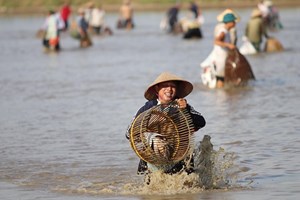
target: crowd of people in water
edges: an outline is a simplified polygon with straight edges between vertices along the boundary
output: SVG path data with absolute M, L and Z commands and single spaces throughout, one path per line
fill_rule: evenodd
M 112 35 L 113 33 L 111 28 L 105 24 L 105 11 L 101 6 L 92 1 L 91 1 L 78 8 L 76 12 L 76 19 L 70 22 L 70 15 L 73 14 L 70 3 L 66 3 L 61 7 L 59 11 L 49 10 L 49 11 L 40 32 L 43 32 L 43 44 L 45 48 L 53 50 L 60 50 L 59 40 L 60 32 L 69 30 L 72 36 L 80 41 L 80 47 L 87 47 L 92 45 L 90 34 L 97 35 L 103 34 Z M 160 28 L 168 33 L 178 34 L 182 34 L 184 39 L 198 38 L 202 38 L 203 36 L 201 28 L 205 21 L 199 6 L 195 1 L 191 1 L 188 8 L 188 12 L 183 17 L 179 18 L 179 14 L 182 9 L 182 5 L 179 1 L 173 6 L 167 10 L 165 16 L 160 23 Z M 260 52 L 260 45 L 262 41 L 262 36 L 268 37 L 267 30 L 278 30 L 283 28 L 283 27 L 279 19 L 279 13 L 277 9 L 270 0 L 262 0 L 253 11 L 250 18 L 245 31 L 245 36 L 244 40 L 252 44 L 256 52 Z M 117 28 L 132 29 L 135 27 L 134 20 L 134 11 L 131 0 L 124 0 L 120 8 L 120 14 L 117 23 Z M 222 22 L 222 17 L 220 14 L 217 18 L 218 22 Z M 235 12 L 236 22 L 239 22 L 239 16 Z
M 202 16 L 200 7 L 193 1 L 191 1 L 189 5 L 187 14 L 183 17 L 179 19 L 179 14 L 181 9 L 181 5 L 178 1 L 175 5 L 168 9 L 166 14 L 160 24 L 160 28 L 165 31 L 169 33 L 178 34 L 182 33 L 184 39 L 198 38 L 202 38 L 203 36 L 202 35 L 201 26 L 204 22 L 204 17 Z
M 78 8 L 75 15 L 76 17 L 74 20 L 70 21 L 71 14 L 73 14 L 70 3 L 66 3 L 61 7 L 59 11 L 49 10 L 49 11 L 43 25 L 38 32 L 38 37 L 43 37 L 43 45 L 46 51 L 60 51 L 60 34 L 63 32 L 69 31 L 71 36 L 79 41 L 79 45 L 82 49 L 88 47 L 92 45 L 91 35 L 113 35 L 113 31 L 105 22 L 105 16 L 106 12 L 101 6 L 92 1 L 91 1 Z M 133 8 L 130 0 L 124 0 L 120 8 L 120 13 L 119 18 L 117 24 L 117 28 L 122 29 L 134 29 L 133 14 Z
M 147 185 L 151 184 L 151 176 L 154 172 L 161 171 L 166 174 L 171 175 L 186 172 L 188 175 L 195 172 L 195 154 L 193 151 L 184 156 L 181 160 L 171 163 L 173 153 L 176 145 L 172 146 L 173 139 L 169 123 L 167 128 L 163 127 L 167 122 L 162 118 L 152 117 L 151 110 L 161 105 L 160 110 L 165 111 L 172 103 L 176 102 L 177 108 L 186 109 L 189 113 L 194 128 L 191 133 L 185 131 L 185 135 L 192 134 L 205 126 L 206 122 L 204 117 L 190 106 L 185 98 L 193 89 L 193 85 L 189 82 L 173 74 L 165 72 L 157 77 L 148 87 L 144 92 L 144 96 L 147 101 L 136 113 L 131 124 L 127 129 L 126 136 L 137 155 L 141 158 L 136 173 L 145 175 L 145 181 Z M 238 13 L 232 9 L 227 8 L 216 17 L 217 22 L 214 31 L 214 44 L 211 52 L 208 56 L 201 64 L 203 70 L 201 78 L 203 83 L 210 88 L 224 88 L 226 84 L 236 86 L 245 85 L 250 80 L 254 80 L 255 78 L 250 65 L 244 55 L 240 53 L 236 43 L 238 39 L 236 25 L 241 19 Z M 266 0 L 261 2 L 252 10 L 250 18 L 246 25 L 244 34 L 245 42 L 255 50 L 255 53 L 261 52 L 261 46 L 264 36 L 267 41 L 270 37 L 267 30 L 281 29 L 283 25 L 273 25 L 280 24 L 277 12 L 277 17 L 271 20 L 270 14 L 274 15 L 274 7 L 270 0 Z M 179 13 L 182 6 L 178 3 L 169 9 L 166 14 L 160 25 L 161 29 L 165 30 L 169 34 L 182 34 L 184 39 L 197 38 L 202 38 L 202 33 L 200 28 L 204 21 L 201 11 L 196 3 L 192 0 L 189 7 L 189 15 L 179 20 Z M 205 152 L 213 147 L 211 143 L 203 144 L 204 139 L 201 144 L 202 148 L 209 147 L 203 151 Z M 244 45 L 243 50 L 243 54 L 250 54 L 249 50 Z M 206 184 L 202 183 L 206 188 L 210 188 L 212 184 Z M 209 168 L 208 162 L 201 167 L 203 168 Z M 182 128 L 184 126 L 176 124 Z M 264 13 L 268 10 L 268 14 Z M 277 20 L 276 23 L 272 20 Z M 143 120 L 147 121 L 142 123 Z
M 250 18 L 246 24 L 242 44 L 240 48 L 237 47 L 237 39 L 238 41 L 236 25 L 240 20 L 238 13 L 231 9 L 226 9 L 216 17 L 218 22 L 214 30 L 214 44 L 213 49 L 206 59 L 200 64 L 203 70 L 201 75 L 203 84 L 211 88 L 222 88 L 226 85 L 242 85 L 255 78 L 250 65 L 244 55 L 251 54 L 255 54 L 261 52 L 267 52 L 282 51 L 283 49 L 282 45 L 276 38 L 272 37 L 268 34 L 268 30 L 274 31 L 282 29 L 283 27 L 279 19 L 278 11 L 270 0 L 263 0 L 257 4 L 257 6 L 252 10 Z M 263 51 L 261 49 L 262 42 L 265 41 L 265 45 Z
M 202 74 L 201 76 L 203 84 L 211 88 L 224 88 L 226 84 L 232 84 L 236 86 L 246 83 L 255 78 L 250 65 L 244 55 L 258 53 L 264 51 L 279 51 L 283 49 L 280 43 L 275 38 L 270 36 L 269 31 L 279 30 L 283 28 L 279 18 L 279 12 L 270 0 L 262 0 L 253 9 L 246 24 L 244 32 L 243 43 L 239 49 L 237 46 L 237 32 L 236 25 L 241 19 L 238 13 L 232 9 L 227 8 L 216 17 L 216 24 L 214 30 L 214 38 L 212 51 L 200 65 L 202 69 Z M 72 37 L 78 40 L 80 48 L 86 48 L 92 45 L 91 35 L 112 35 L 113 31 L 105 22 L 105 12 L 101 6 L 97 5 L 93 2 L 90 2 L 79 8 L 76 13 L 77 19 L 70 23 L 69 19 L 72 12 L 69 4 L 63 5 L 59 12 L 49 11 L 43 26 L 43 45 L 47 50 L 60 51 L 60 32 L 69 31 Z M 163 73 L 145 90 L 145 98 L 149 101 L 138 111 L 137 115 L 155 106 L 162 104 L 167 104 L 175 100 L 180 108 L 188 108 L 195 126 L 195 131 L 205 126 L 205 119 L 187 103 L 185 97 L 192 91 L 193 87 L 191 83 L 173 74 Z M 201 29 L 205 21 L 200 8 L 195 1 L 191 1 L 186 16 L 179 18 L 179 14 L 182 9 L 182 5 L 178 3 L 168 9 L 164 17 L 160 23 L 160 28 L 168 34 L 181 34 L 183 39 L 202 38 L 203 36 Z M 130 0 L 124 0 L 120 8 L 120 14 L 115 26 L 119 29 L 131 30 L 135 28 L 134 15 L 134 11 Z M 174 166 L 164 172 L 168 174 L 173 174 L 185 169 L 189 174 L 193 171 L 184 164 L 184 159 Z M 154 167 L 141 159 L 138 169 L 138 173 L 145 174 L 149 173 Z M 155 149 L 155 145 L 152 141 L 162 140 L 161 135 L 148 132 L 150 146 Z M 263 51 L 261 47 L 264 40 L 267 41 Z M 130 139 L 130 135 L 127 131 L 126 139 Z
M 185 155 L 176 161 L 177 152 L 175 148 L 191 148 L 186 144 L 182 141 L 186 140 L 197 131 L 206 126 L 206 119 L 188 103 L 186 97 L 193 91 L 193 85 L 188 81 L 168 72 L 162 72 L 148 87 L 144 92 L 144 96 L 147 101 L 143 106 L 138 109 L 126 131 L 126 137 L 130 142 L 131 146 L 140 159 L 137 169 L 137 174 L 145 176 L 144 180 L 147 185 L 151 185 L 152 179 L 151 175 L 157 172 L 161 172 L 167 175 L 171 175 L 185 173 L 189 175 L 193 173 L 198 173 L 204 188 L 211 188 L 213 185 L 211 175 L 212 162 L 210 156 L 213 146 L 210 142 L 210 136 L 206 135 L 200 145 L 203 157 L 197 155 L 192 147 L 190 152 L 186 151 Z M 244 32 L 244 43 L 241 49 L 242 55 L 237 46 L 238 39 L 236 25 L 241 19 L 238 13 L 232 9 L 226 9 L 215 18 L 217 22 L 214 31 L 214 44 L 211 52 L 205 60 L 200 64 L 203 69 L 202 76 L 202 83 L 210 88 L 225 88 L 225 86 L 237 86 L 246 85 L 250 79 L 254 81 L 255 77 L 249 63 L 243 54 L 261 53 L 261 46 L 263 39 L 270 40 L 268 30 L 278 30 L 282 28 L 279 18 L 278 12 L 270 0 L 263 0 L 252 11 Z M 198 5 L 193 1 L 190 3 L 188 15 L 183 18 L 179 19 L 179 13 L 182 6 L 178 3 L 169 9 L 160 24 L 160 28 L 170 34 L 183 34 L 183 39 L 202 38 L 201 27 L 205 22 Z M 171 129 L 173 123 L 165 120 L 164 116 L 173 116 L 175 112 L 176 108 L 187 111 L 193 128 L 186 127 L 178 122 L 176 125 L 178 128 Z M 175 134 L 178 129 L 186 129 L 181 136 Z M 166 113 L 155 116 L 160 111 Z M 248 51 L 251 46 L 254 52 Z M 173 141 L 179 141 L 184 139 L 177 143 Z M 176 105 L 174 109 L 173 104 Z
M 279 18 L 279 13 L 271 0 L 261 0 L 253 9 L 245 28 L 242 44 L 240 48 L 237 47 L 237 42 L 236 23 L 240 22 L 240 17 L 238 13 L 230 8 L 226 9 L 216 17 L 216 25 L 214 31 L 214 45 L 211 52 L 208 56 L 201 64 L 203 70 L 202 75 L 203 83 L 211 88 L 216 88 L 223 87 L 225 82 L 225 72 L 226 60 L 230 51 L 239 51 L 237 55 L 241 57 L 248 54 L 255 54 L 264 51 L 273 51 L 282 50 L 283 48 L 279 41 L 269 35 L 269 31 L 279 30 L 283 28 Z M 61 49 L 60 44 L 60 33 L 68 31 L 73 38 L 79 41 L 80 48 L 86 48 L 92 45 L 92 36 L 97 35 L 113 35 L 113 30 L 105 23 L 105 11 L 101 6 L 93 1 L 90 1 L 73 12 L 69 3 L 65 3 L 57 12 L 50 10 L 40 31 L 42 35 L 44 48 L 48 51 L 58 51 Z M 160 24 L 160 29 L 168 34 L 180 34 L 185 39 L 202 38 L 203 36 L 201 29 L 205 21 L 199 6 L 195 1 L 190 1 L 184 16 L 179 18 L 180 13 L 183 9 L 182 3 L 178 2 L 168 9 Z M 131 0 L 123 0 L 122 4 L 119 11 L 119 17 L 116 23 L 116 28 L 130 30 L 135 28 L 134 17 L 134 11 Z M 70 16 L 75 13 L 76 18 L 70 21 Z M 262 42 L 266 40 L 264 49 L 262 51 Z M 242 80 L 235 80 L 238 83 Z

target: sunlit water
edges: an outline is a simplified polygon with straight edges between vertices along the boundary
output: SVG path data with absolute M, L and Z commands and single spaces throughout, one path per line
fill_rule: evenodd
M 200 40 L 183 41 L 179 35 L 171 36 L 159 30 L 159 23 L 164 13 L 139 13 L 135 15 L 136 29 L 128 32 L 114 29 L 117 15 L 107 15 L 107 24 L 113 28 L 114 35 L 110 37 L 93 37 L 94 46 L 87 49 L 79 49 L 78 41 L 74 40 L 65 32 L 61 39 L 62 52 L 47 54 L 43 52 L 40 39 L 35 38 L 35 33 L 43 21 L 43 17 L 1 17 L 0 22 L 0 71 L 0 199 L 7 199 L 137 199 L 142 200 L 157 199 L 297 199 L 300 195 L 300 164 L 299 152 L 300 113 L 299 30 L 300 9 L 280 9 L 281 19 L 285 29 L 269 34 L 279 39 L 285 48 L 285 52 L 247 56 L 257 80 L 245 88 L 226 90 L 210 90 L 203 87 L 200 80 L 200 71 L 199 63 L 203 61 L 212 49 L 213 38 L 212 34 L 216 16 L 221 10 L 203 11 L 206 22 L 202 28 L 204 38 Z M 143 177 L 136 175 L 138 159 L 124 136 L 127 127 L 136 111 L 145 101 L 143 94 L 146 87 L 163 71 L 169 71 L 190 80 L 194 85 L 194 92 L 187 97 L 188 102 L 206 118 L 207 126 L 196 133 L 196 141 L 200 141 L 205 134 L 211 135 L 214 148 L 222 155 L 217 159 L 215 173 L 227 180 L 230 186 L 206 191 L 199 187 L 182 185 L 182 180 L 188 179 L 193 184 L 193 177 L 166 177 L 158 174 L 156 184 L 148 186 L 143 184 Z M 237 10 L 243 19 L 237 24 L 239 39 L 243 34 L 243 30 L 252 10 Z

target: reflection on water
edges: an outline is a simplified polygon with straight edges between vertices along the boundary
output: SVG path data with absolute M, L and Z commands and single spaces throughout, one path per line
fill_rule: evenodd
M 300 127 L 299 102 L 300 92 L 299 81 L 300 73 L 298 67 L 300 46 L 297 42 L 300 15 L 297 9 L 282 9 L 281 16 L 284 26 L 283 31 L 270 33 L 282 42 L 287 51 L 278 53 L 247 56 L 257 80 L 242 88 L 223 90 L 209 90 L 201 85 L 199 63 L 205 59 L 212 47 L 212 33 L 215 22 L 215 17 L 220 10 L 212 10 L 204 12 L 206 21 L 203 27 L 204 38 L 200 40 L 184 41 L 178 36 L 170 36 L 159 31 L 158 25 L 164 13 L 136 13 L 136 29 L 130 32 L 115 30 L 112 37 L 93 37 L 94 44 L 90 49 L 78 49 L 78 42 L 69 37 L 68 32 L 62 35 L 62 51 L 56 54 L 43 54 L 41 42 L 33 36 L 44 19 L 37 17 L 4 17 L 0 19 L 1 28 L 0 37 L 1 52 L 0 81 L 0 133 L 0 190 L 2 199 L 17 199 L 21 196 L 25 199 L 49 198 L 60 199 L 151 199 L 253 199 L 253 195 L 264 198 L 295 199 L 299 194 L 299 136 Z M 152 189 L 143 185 L 143 177 L 136 175 L 138 160 L 124 136 L 128 124 L 138 108 L 144 104 L 143 92 L 146 87 L 161 71 L 170 71 L 191 81 L 195 86 L 192 94 L 187 97 L 188 102 L 206 118 L 207 124 L 205 128 L 196 133 L 196 141 L 200 141 L 205 134 L 211 135 L 214 149 L 220 151 L 217 163 L 218 174 L 228 180 L 230 186 L 219 190 L 205 191 L 198 187 L 186 188 L 179 185 L 181 180 L 194 177 L 177 177 L 158 179 L 169 183 L 159 184 Z M 239 36 L 242 36 L 246 20 L 252 11 L 247 9 L 239 12 L 243 19 L 237 26 Z M 117 18 L 114 13 L 107 17 L 107 23 L 113 25 Z M 220 169 L 227 164 L 226 172 Z M 158 195 L 157 189 L 162 189 Z

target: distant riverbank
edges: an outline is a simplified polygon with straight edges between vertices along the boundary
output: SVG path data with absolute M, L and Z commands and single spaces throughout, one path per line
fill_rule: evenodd
M 46 12 L 50 9 L 57 10 L 60 8 L 65 0 L 58 0 L 54 1 L 50 0 L 42 0 L 22 1 L 18 0 L 2 1 L 0 0 L 0 14 L 42 14 Z M 258 0 L 200 0 L 196 1 L 200 7 L 204 9 L 223 8 L 246 8 L 253 7 L 257 4 Z M 134 6 L 135 11 L 163 11 L 167 9 L 173 5 L 176 0 L 168 0 L 132 0 L 133 8 Z M 102 7 L 107 11 L 113 12 L 117 12 L 123 0 L 107 0 L 102 2 Z M 273 0 L 274 5 L 277 7 L 300 7 L 300 1 L 296 0 Z M 73 10 L 78 10 L 76 9 L 83 6 L 89 1 L 79 0 L 75 1 L 70 0 Z M 182 0 L 182 8 L 184 9 L 188 7 L 190 0 Z M 99 1 L 93 1 L 97 3 Z

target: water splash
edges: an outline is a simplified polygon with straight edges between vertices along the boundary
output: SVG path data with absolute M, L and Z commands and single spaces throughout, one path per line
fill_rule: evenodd
M 211 142 L 210 141 L 211 137 L 209 135 L 205 135 L 202 140 L 195 149 L 194 153 L 195 161 L 195 172 L 199 177 L 199 184 L 203 187 L 207 189 L 216 189 L 241 188 L 242 186 L 237 184 L 237 183 L 241 177 L 241 173 L 245 172 L 250 169 L 246 167 L 241 167 L 237 164 L 237 160 L 238 156 L 233 152 L 227 152 L 222 148 L 217 149 L 219 150 L 214 150 Z
M 204 136 L 203 140 L 196 144 L 193 152 L 194 158 L 194 166 L 195 172 L 188 174 L 184 171 L 173 175 L 166 174 L 158 170 L 146 176 L 132 176 L 132 170 L 120 168 L 121 169 L 91 169 L 87 171 L 82 171 L 74 173 L 63 172 L 63 169 L 72 168 L 72 166 L 55 166 L 55 172 L 47 168 L 41 171 L 38 170 L 41 164 L 36 165 L 35 173 L 19 172 L 25 176 L 17 180 L 20 185 L 28 187 L 36 187 L 47 188 L 52 191 L 69 194 L 90 195 L 110 195 L 114 194 L 125 195 L 147 195 L 151 194 L 164 195 L 168 195 L 194 193 L 200 193 L 206 190 L 249 189 L 249 183 L 247 187 L 241 186 L 246 182 L 241 183 L 241 178 L 250 168 L 238 166 L 238 156 L 233 152 L 228 152 L 222 148 L 215 150 L 210 142 L 210 136 Z
M 153 172 L 150 176 L 151 180 L 149 184 L 148 184 L 146 180 L 142 185 L 138 186 L 129 187 L 127 186 L 125 187 L 123 193 L 126 194 L 132 194 L 132 193 L 141 195 L 154 194 L 165 195 L 169 195 L 189 193 L 198 193 L 204 190 L 203 189 L 199 184 L 198 186 L 198 178 L 197 174 L 193 174 L 195 173 L 189 175 L 185 172 L 183 172 L 179 174 L 174 174 L 172 175 L 166 174 L 160 171 L 155 171 L 157 172 Z M 148 178 L 146 175 L 146 179 Z
M 124 182 L 124 180 L 119 182 L 103 183 L 96 182 L 92 183 L 82 183 L 76 188 L 72 188 L 72 193 L 89 194 L 93 195 L 100 194 L 110 194 L 133 195 L 150 195 L 148 194 L 156 195 L 168 195 L 192 193 L 200 193 L 206 190 L 214 190 L 243 189 L 243 186 L 237 184 L 241 173 L 249 170 L 250 168 L 240 167 L 236 164 L 237 156 L 234 152 L 227 152 L 222 148 L 215 150 L 210 142 L 210 136 L 206 135 L 201 142 L 198 143 L 193 153 L 194 157 L 194 165 L 195 173 L 188 174 L 184 171 L 180 173 L 171 175 L 158 170 L 143 177 L 138 176 L 140 179 L 133 180 L 129 183 Z
M 149 175 L 145 176 L 144 183 L 135 185 L 133 184 L 126 184 L 121 193 L 128 194 L 152 194 L 169 195 L 189 193 L 198 193 L 207 190 L 224 189 L 222 190 L 235 189 L 245 189 L 247 187 L 237 184 L 243 172 L 247 172 L 250 168 L 240 166 L 236 164 L 238 156 L 233 152 L 227 152 L 222 147 L 214 151 L 213 146 L 210 142 L 210 136 L 206 135 L 201 142 L 198 143 L 194 151 L 195 167 L 194 165 L 195 172 L 190 174 L 183 171 L 182 173 L 170 175 L 159 171 L 154 172 Z

